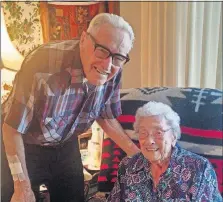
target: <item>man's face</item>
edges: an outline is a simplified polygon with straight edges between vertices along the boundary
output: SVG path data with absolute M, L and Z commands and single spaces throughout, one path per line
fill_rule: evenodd
M 139 141 L 143 155 L 152 163 L 161 163 L 161 162 L 166 160 L 170 155 L 172 146 L 175 146 L 176 142 L 176 139 L 171 128 L 168 124 L 165 118 L 158 116 L 153 116 L 149 117 L 141 118 L 139 125 L 139 129 L 138 133 L 139 137 Z
M 121 56 L 127 57 L 130 50 L 131 45 L 131 41 L 128 33 L 120 29 L 115 28 L 108 24 L 104 24 L 93 32 L 89 34 L 83 31 L 80 42 L 80 54 L 84 72 L 86 77 L 91 84 L 96 85 L 102 85 L 109 80 L 114 77 L 117 72 L 122 68 L 124 64 L 118 65 L 119 60 L 123 59 Z M 114 54 L 119 54 L 115 56 L 117 61 L 112 60 L 112 55 L 105 58 L 103 56 L 111 53 Z

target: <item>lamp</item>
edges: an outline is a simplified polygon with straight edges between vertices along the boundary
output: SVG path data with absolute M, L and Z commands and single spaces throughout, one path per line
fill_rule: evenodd
M 5 100 L 11 89 L 12 83 L 14 79 L 16 73 L 20 68 L 24 58 L 16 49 L 12 43 L 8 34 L 4 18 L 4 15 L 2 5 L 1 7 L 1 56 L 0 62 L 1 74 L 1 103 Z
M 1 65 L 1 69 L 4 68 L 6 68 L 12 70 L 17 71 L 20 69 L 22 62 L 24 58 L 16 49 L 12 43 L 8 34 L 4 18 L 3 8 L 1 6 Z

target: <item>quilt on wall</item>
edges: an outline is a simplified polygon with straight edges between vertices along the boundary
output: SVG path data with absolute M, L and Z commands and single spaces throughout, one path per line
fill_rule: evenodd
M 182 133 L 181 138 L 178 142 L 183 148 L 208 158 L 211 163 L 212 163 L 217 175 L 219 188 L 223 195 L 223 156 L 222 145 L 223 141 L 222 130 L 222 91 L 211 89 L 187 88 L 144 88 L 121 90 L 122 114 L 118 119 L 125 130 L 133 130 L 134 115 L 135 115 L 137 109 L 149 101 L 155 101 L 162 102 L 171 106 L 173 110 L 177 112 L 181 118 L 181 127 Z M 110 192 L 116 180 L 116 176 L 119 163 L 125 154 L 109 137 L 103 141 L 103 149 L 101 169 L 98 179 L 99 185 L 99 191 Z M 134 141 L 137 145 L 138 141 Z
M 86 31 L 89 24 L 91 20 L 95 15 L 99 13 L 100 6 L 100 2 L 95 4 L 87 5 L 59 5 L 49 4 L 47 5 L 48 9 L 49 25 L 49 33 L 48 33 L 50 42 L 51 41 L 58 40 L 63 40 L 75 38 L 79 38 L 84 29 Z

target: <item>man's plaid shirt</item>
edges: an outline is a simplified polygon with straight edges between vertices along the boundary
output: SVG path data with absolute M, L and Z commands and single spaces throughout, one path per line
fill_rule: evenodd
M 79 41 L 73 39 L 65 41 L 47 44 L 42 46 L 27 56 L 20 70 L 16 75 L 12 91 L 9 97 L 3 105 L 3 111 L 6 113 L 4 121 L 20 133 L 25 134 L 23 137 L 26 143 L 42 145 L 56 145 L 69 140 L 87 130 L 97 118 L 111 119 L 115 118 L 121 114 L 120 99 L 119 91 L 121 75 L 121 71 L 112 79 L 100 87 L 89 84 L 84 77 L 82 66 L 80 58 Z

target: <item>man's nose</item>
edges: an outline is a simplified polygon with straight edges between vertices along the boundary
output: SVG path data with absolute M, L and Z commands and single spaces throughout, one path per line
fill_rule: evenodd
M 109 73 L 111 72 L 112 62 L 112 57 L 111 56 L 105 59 L 104 58 L 102 62 L 103 64 L 103 70 Z

